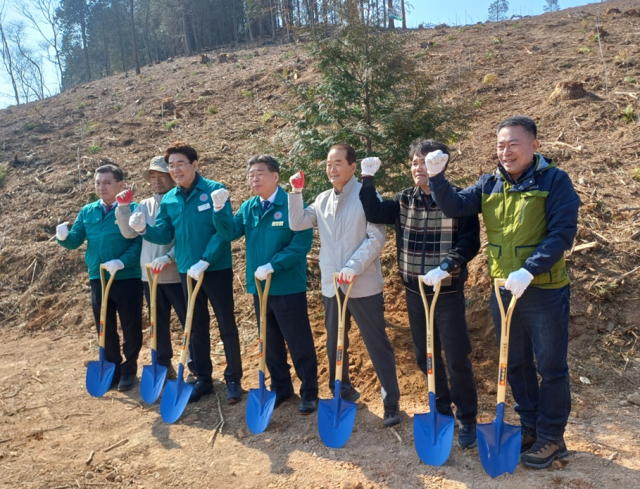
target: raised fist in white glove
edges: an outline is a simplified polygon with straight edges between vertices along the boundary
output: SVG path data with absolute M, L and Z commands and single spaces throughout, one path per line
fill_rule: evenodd
M 198 280 L 201 274 L 207 270 L 210 264 L 204 260 L 200 260 L 199 262 L 191 266 L 187 272 L 188 276 L 189 276 L 195 280 Z
M 376 172 L 381 166 L 381 160 L 376 157 L 368 157 L 361 161 L 361 177 L 370 176 L 374 176 Z
M 162 269 L 166 266 L 172 263 L 172 259 L 168 256 L 164 255 L 157 258 L 152 261 L 152 273 L 157 274 L 161 273 Z
M 129 219 L 129 226 L 137 232 L 142 234 L 146 228 L 146 222 L 144 214 L 140 212 L 134 212 Z
M 429 176 L 434 176 L 442 172 L 449 158 L 449 156 L 445 154 L 440 150 L 428 153 L 425 158 L 425 162 Z
M 338 281 L 339 284 L 350 284 L 354 279 L 356 275 L 356 273 L 352 268 L 348 267 L 343 267 L 340 272 L 339 274 Z
M 214 211 L 218 211 L 222 209 L 229 198 L 229 194 L 228 190 L 224 189 L 217 189 L 211 193 L 211 197 L 214 205 Z
M 60 241 L 64 241 L 68 236 L 69 232 L 68 227 L 69 223 L 67 222 L 63 222 L 65 223 L 59 224 L 56 228 L 56 238 Z
M 518 300 L 530 284 L 534 277 L 529 271 L 524 268 L 518 270 L 510 273 L 505 283 L 505 289 L 510 291 Z
M 115 260 L 111 260 L 104 263 L 105 268 L 109 273 L 110 275 L 114 275 L 117 271 L 123 269 L 124 265 L 122 261 L 118 259 L 113 259 Z
M 445 271 L 438 267 L 433 269 L 422 277 L 423 283 L 429 286 L 435 287 L 440 281 L 449 277 L 450 276 L 449 272 Z
M 261 280 L 266 280 L 268 275 L 274 272 L 273 266 L 269 262 L 268 264 L 261 266 L 258 267 L 255 272 L 255 276 L 258 280 L 263 281 Z

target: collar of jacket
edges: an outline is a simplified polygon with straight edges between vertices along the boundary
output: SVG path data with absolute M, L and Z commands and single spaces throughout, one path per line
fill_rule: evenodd
M 510 177 L 499 162 L 498 167 L 496 170 L 496 178 L 506 181 L 512 184 L 512 188 L 509 190 L 515 192 L 528 190 L 536 186 L 536 176 L 542 172 L 554 166 L 553 160 L 547 160 L 540 154 L 536 153 L 531 165 L 527 169 L 520 177 L 516 183 Z
M 350 178 L 350 179 L 345 185 L 340 193 L 339 191 L 338 193 L 337 189 L 333 188 L 333 191 L 334 195 L 338 196 L 342 194 L 348 195 L 353 189 L 357 182 L 355 175 Z
M 417 201 L 419 201 L 424 202 L 424 198 L 431 199 L 432 203 L 433 201 L 432 197 L 423 190 L 419 186 L 415 186 L 411 194 L 411 198 Z
M 200 186 L 202 179 L 199 173 L 200 172 L 196 172 L 194 180 L 189 188 L 185 190 L 183 187 L 177 186 L 178 191 L 183 194 L 186 200 L 193 192 L 195 188 L 201 188 L 207 191 L 206 187 L 207 186 L 203 187 Z
M 266 214 L 272 209 L 276 206 L 288 205 L 287 193 L 278 185 L 276 196 L 271 206 L 267 210 Z M 254 196 L 250 205 L 252 210 L 256 209 L 259 210 L 261 209 L 261 202 L 259 196 Z

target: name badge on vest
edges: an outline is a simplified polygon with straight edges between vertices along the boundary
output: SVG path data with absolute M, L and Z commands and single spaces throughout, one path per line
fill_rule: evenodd
M 272 227 L 282 227 L 284 226 L 284 222 L 282 221 L 273 221 L 271 224 Z
M 198 206 L 198 210 L 201 212 L 211 208 L 211 205 L 208 203 Z

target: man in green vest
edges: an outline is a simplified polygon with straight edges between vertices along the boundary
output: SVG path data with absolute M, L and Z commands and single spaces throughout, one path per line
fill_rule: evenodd
M 214 190 L 224 188 L 223 184 L 203 178 L 198 171 L 198 157 L 196 149 L 178 140 L 168 147 L 164 155 L 171 177 L 178 185 L 165 194 L 161 202 L 155 225 L 147 225 L 144 214 L 138 211 L 130 216 L 129 225 L 147 240 L 158 245 L 169 245 L 175 238 L 175 259 L 183 286 L 183 294 L 187 295 L 187 275 L 197 280 L 204 271 L 204 278 L 195 303 L 189 352 L 196 375 L 196 381 L 189 402 L 197 402 L 202 396 L 213 393 L 209 303 L 213 307 L 225 353 L 227 364 L 224 374 L 226 385 L 226 397 L 229 404 L 238 403 L 242 395 L 241 385 L 242 371 L 239 337 L 234 312 L 232 258 L 230 243 L 217 232 L 212 219 L 213 207 L 210 195 Z
M 513 116 L 501 122 L 497 130 L 497 145 L 498 167 L 494 173 L 483 175 L 472 187 L 456 192 L 442 174 L 448 158 L 440 152 L 429 153 L 426 159 L 431 193 L 436 203 L 448 217 L 458 217 L 482 213 L 488 239 L 487 254 L 491 279 L 502 278 L 507 281 L 499 299 L 492 291 L 491 308 L 498 338 L 500 334 L 501 320 L 497 300 L 502 300 L 506 308 L 513 294 L 518 300 L 511 323 L 507 377 L 515 399 L 522 426 L 521 460 L 525 465 L 535 468 L 546 468 L 557 458 L 565 457 L 568 453 L 563 436 L 571 408 L 570 381 L 567 361 L 570 290 L 564 255 L 571 247 L 577 231 L 578 210 L 580 201 L 567 174 L 539 153 L 536 123 L 526 116 Z
M 213 222 L 219 233 L 231 242 L 245 235 L 246 243 L 246 274 L 247 292 L 253 294 L 256 317 L 260 317 L 255 280 L 265 280 L 268 275 L 272 276 L 267 306 L 266 361 L 271 377 L 271 389 L 276 395 L 276 407 L 294 394 L 286 346 L 288 346 L 296 373 L 301 381 L 299 414 L 311 414 L 316 410 L 318 393 L 317 368 L 317 358 L 307 310 L 307 264 L 306 257 L 312 245 L 313 229 L 296 232 L 290 230 L 287 193 L 278 185 L 280 169 L 277 161 L 269 155 L 257 155 L 249 160 L 247 167 L 248 183 L 256 196 L 244 202 L 234 217 L 226 205 L 229 193 L 225 188 L 212 192 L 214 207 Z
M 102 290 L 100 275 L 100 264 L 106 264 L 108 279 L 111 274 L 116 274 L 108 297 L 107 318 L 105 326 L 105 359 L 115 364 L 116 368 L 111 387 L 117 386 L 119 391 L 126 391 L 132 388 L 136 379 L 138 355 L 142 345 L 142 288 L 140 262 L 142 238 L 129 239 L 122 237 L 115 214 L 117 204 L 116 195 L 123 190 L 124 182 L 123 172 L 118 166 L 109 164 L 98 168 L 95 173 L 95 190 L 100 199 L 83 207 L 70 231 L 67 222 L 58 225 L 56 231 L 57 242 L 63 247 L 70 250 L 78 248 L 87 240 L 85 259 L 88 268 L 91 291 L 91 303 L 96 326 L 99 331 Z M 124 363 L 120 350 L 120 340 L 117 328 L 117 315 L 119 316 L 123 334 L 123 343 Z M 137 204 L 133 202 L 129 204 L 130 210 L 136 210 Z

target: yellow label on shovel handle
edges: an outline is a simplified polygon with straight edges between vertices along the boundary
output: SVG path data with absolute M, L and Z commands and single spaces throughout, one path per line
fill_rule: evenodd
M 507 365 L 505 364 L 501 364 L 500 366 L 499 379 L 499 385 L 504 386 L 506 385 L 506 373 Z

